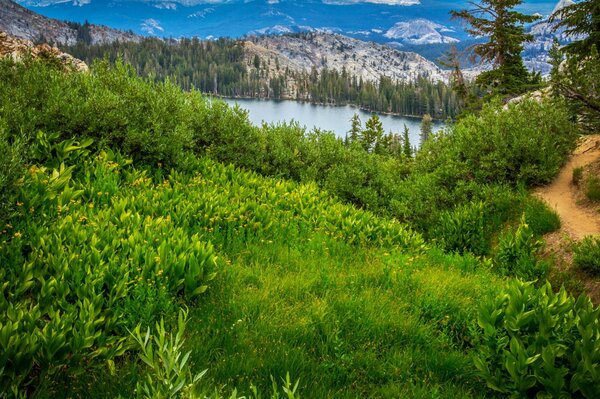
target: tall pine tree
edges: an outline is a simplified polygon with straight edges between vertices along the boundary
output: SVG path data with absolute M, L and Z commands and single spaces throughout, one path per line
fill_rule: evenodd
M 420 127 L 420 146 L 423 146 L 425 142 L 429 139 L 432 133 L 432 118 L 429 114 L 425 114 L 422 119 Z
M 565 34 L 580 39 L 566 45 L 564 49 L 569 55 L 585 56 L 591 53 L 593 44 L 600 50 L 600 1 L 596 0 L 585 0 L 559 9 L 550 17 L 550 21 L 555 23 L 554 30 L 561 28 L 565 28 Z
M 600 0 L 585 0 L 557 10 L 551 17 L 551 21 L 555 22 L 555 29 L 565 28 L 565 33 L 578 40 L 572 42 L 561 49 L 557 48 L 559 43 L 555 43 L 551 52 L 554 67 L 551 75 L 553 91 L 569 100 L 567 103 L 575 114 L 582 129 L 587 132 L 596 132 L 600 130 Z M 567 59 L 562 63 L 564 54 Z
M 532 22 L 540 18 L 514 11 L 515 7 L 521 4 L 523 0 L 481 0 L 477 3 L 471 1 L 472 9 L 451 12 L 453 19 L 461 19 L 469 25 L 466 30 L 470 34 L 477 37 L 484 37 L 489 40 L 485 43 L 474 45 L 473 49 L 474 55 L 480 57 L 481 61 L 493 63 L 494 69 L 481 73 L 477 79 L 477 83 L 502 94 L 517 94 L 523 92 L 531 82 L 531 76 L 526 69 L 521 56 L 524 42 L 533 40 L 532 35 L 526 33 L 523 24 Z

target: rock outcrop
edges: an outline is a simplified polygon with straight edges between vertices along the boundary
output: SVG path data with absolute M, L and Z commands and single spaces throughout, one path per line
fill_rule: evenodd
M 5 32 L 12 36 L 36 42 L 41 41 L 61 45 L 74 45 L 79 40 L 84 40 L 92 44 L 99 44 L 112 43 L 116 41 L 131 41 L 138 42 L 143 38 L 138 35 L 104 26 L 89 24 L 84 25 L 66 22 L 43 16 L 25 8 L 11 0 L 0 0 L 0 30 Z
M 443 71 L 432 62 L 415 53 L 399 51 L 388 46 L 359 40 L 337 34 L 327 33 L 301 33 L 303 34 L 249 37 L 245 43 L 245 55 L 248 68 L 252 69 L 255 56 L 259 57 L 263 65 L 267 65 L 269 77 L 275 77 L 280 76 L 282 71 L 288 70 L 297 73 L 310 72 L 315 68 L 318 72 L 323 69 L 344 71 L 349 75 L 365 81 L 377 82 L 384 76 L 396 82 L 405 82 L 414 81 L 420 78 L 425 78 L 435 81 L 447 81 L 447 73 Z
M 64 66 L 66 71 L 84 72 L 88 70 L 87 64 L 80 60 L 68 54 L 62 52 L 58 49 L 47 44 L 35 45 L 30 41 L 13 37 L 4 32 L 0 31 L 0 57 L 9 57 L 16 61 L 19 61 L 27 57 L 49 59 L 54 59 Z

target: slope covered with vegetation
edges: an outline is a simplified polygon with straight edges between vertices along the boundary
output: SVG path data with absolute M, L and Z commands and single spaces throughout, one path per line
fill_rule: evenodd
M 575 132 L 561 103 L 524 102 L 505 109 L 492 103 L 479 117 L 467 117 L 441 135 L 432 137 L 417 155 L 373 150 L 353 141 L 345 143 L 326 132 L 306 132 L 295 125 L 253 127 L 242 111 L 170 84 L 139 79 L 130 67 L 96 64 L 88 74 L 68 74 L 42 62 L 17 63 L 0 61 L 0 129 L 2 204 L 0 327 L 0 380 L 4 396 L 37 395 L 44 397 L 214 397 L 245 394 L 255 397 L 486 397 L 489 387 L 507 394 L 559 393 L 595 397 L 598 384 L 598 313 L 584 296 L 578 300 L 512 279 L 516 276 L 543 281 L 548 267 L 536 257 L 541 233 L 556 228 L 557 217 L 522 188 L 547 181 L 556 173 L 572 146 Z

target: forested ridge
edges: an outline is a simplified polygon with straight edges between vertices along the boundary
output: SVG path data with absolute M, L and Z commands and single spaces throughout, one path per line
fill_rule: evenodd
M 364 81 L 343 71 L 329 70 L 325 68 L 319 71 L 314 69 L 302 72 L 281 69 L 278 76 L 273 77 L 267 73 L 269 63 L 275 64 L 277 60 L 254 58 L 251 66 L 245 63 L 243 40 L 222 39 L 205 41 L 196 39 L 164 40 L 148 38 L 139 43 L 117 43 L 94 46 L 81 42 L 71 47 L 65 47 L 65 51 L 89 63 L 106 57 L 113 62 L 119 57 L 133 65 L 139 74 L 161 80 L 172 78 L 185 90 L 197 89 L 203 92 L 228 97 L 239 97 L 299 100 L 338 105 L 353 104 L 371 111 L 395 113 L 403 115 L 419 116 L 429 114 L 438 119 L 454 118 L 460 110 L 460 101 L 450 87 L 442 82 L 434 82 L 424 78 L 411 82 L 395 82 L 388 78 L 382 77 L 379 82 Z

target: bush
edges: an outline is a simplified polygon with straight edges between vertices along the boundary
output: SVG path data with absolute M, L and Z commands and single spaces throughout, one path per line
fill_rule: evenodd
M 122 167 L 128 163 L 117 156 L 104 153 L 83 163 L 82 179 L 73 179 L 73 166 L 52 169 L 33 165 L 25 175 L 17 197 L 20 205 L 11 219 L 14 228 L 10 235 L 0 235 L 0 265 L 0 278 L 4 284 L 0 304 L 0 385 L 15 394 L 37 394 L 44 389 L 44 383 L 60 375 L 71 378 L 96 368 L 102 368 L 129 348 L 128 339 L 120 333 L 142 318 L 159 316 L 142 313 L 151 307 L 143 301 L 159 301 L 151 305 L 159 312 L 172 310 L 169 299 L 180 295 L 191 301 L 206 291 L 208 282 L 214 278 L 217 259 L 212 244 L 164 219 L 140 216 L 141 209 L 164 206 L 164 202 L 152 197 L 150 188 L 141 195 L 117 196 L 120 190 L 127 190 L 121 179 L 129 179 L 130 188 L 147 183 L 143 176 Z M 162 293 L 157 294 L 143 290 L 150 284 Z M 124 311 L 141 311 L 139 315 L 124 315 Z
M 558 214 L 547 206 L 546 203 L 539 199 L 534 197 L 528 197 L 525 201 L 524 210 L 525 220 L 535 236 L 542 236 L 546 234 L 557 230 L 560 228 L 561 224 L 560 218 Z
M 483 303 L 479 311 L 478 324 L 482 330 L 481 339 L 476 345 L 476 355 L 474 359 L 480 377 L 484 379 L 489 388 L 515 398 L 560 398 L 573 397 L 600 398 L 600 322 L 600 308 L 595 308 L 588 297 L 582 295 L 576 300 L 563 289 L 554 294 L 549 282 L 537 290 L 532 283 L 525 283 L 519 280 L 511 280 L 505 292 L 493 299 Z
M 577 186 L 580 184 L 583 177 L 583 167 L 577 167 L 572 170 L 572 183 Z
M 600 237 L 587 236 L 580 243 L 576 244 L 573 251 L 574 255 L 573 261 L 575 266 L 583 270 L 596 274 L 600 274 Z
M 489 243 L 485 233 L 484 202 L 473 202 L 462 206 L 458 207 L 451 211 L 447 211 L 442 213 L 435 235 L 439 239 L 446 250 L 453 251 L 457 251 L 461 253 L 470 252 L 476 255 L 484 255 L 488 253 L 489 249 Z
M 590 176 L 587 182 L 586 192 L 586 196 L 589 200 L 594 201 L 600 201 L 600 178 L 599 178 L 595 176 Z
M 24 165 L 25 159 L 23 143 L 18 139 L 13 139 L 9 138 L 1 118 L 0 120 L 0 208 L 0 226 L 3 226 L 3 222 L 7 217 L 14 204 L 14 198 L 19 179 L 22 175 L 24 171 Z
M 506 110 L 497 101 L 486 105 L 478 116 L 468 115 L 457 122 L 447 134 L 437 136 L 426 145 L 417 160 L 419 164 L 417 168 L 429 171 L 451 167 L 461 174 L 459 178 L 474 180 L 480 183 L 505 183 L 516 187 L 520 183 L 530 186 L 547 183 L 556 175 L 570 152 L 574 147 L 577 132 L 570 120 L 565 106 L 558 102 L 526 100 L 516 104 L 510 104 Z
M 514 233 L 511 229 L 501 237 L 497 247 L 494 259 L 494 265 L 502 274 L 529 279 L 534 279 L 544 277 L 547 271 L 546 266 L 538 261 L 536 256 L 538 252 L 543 246 L 543 242 L 536 239 L 531 229 L 527 224 L 523 214 L 520 224 Z

